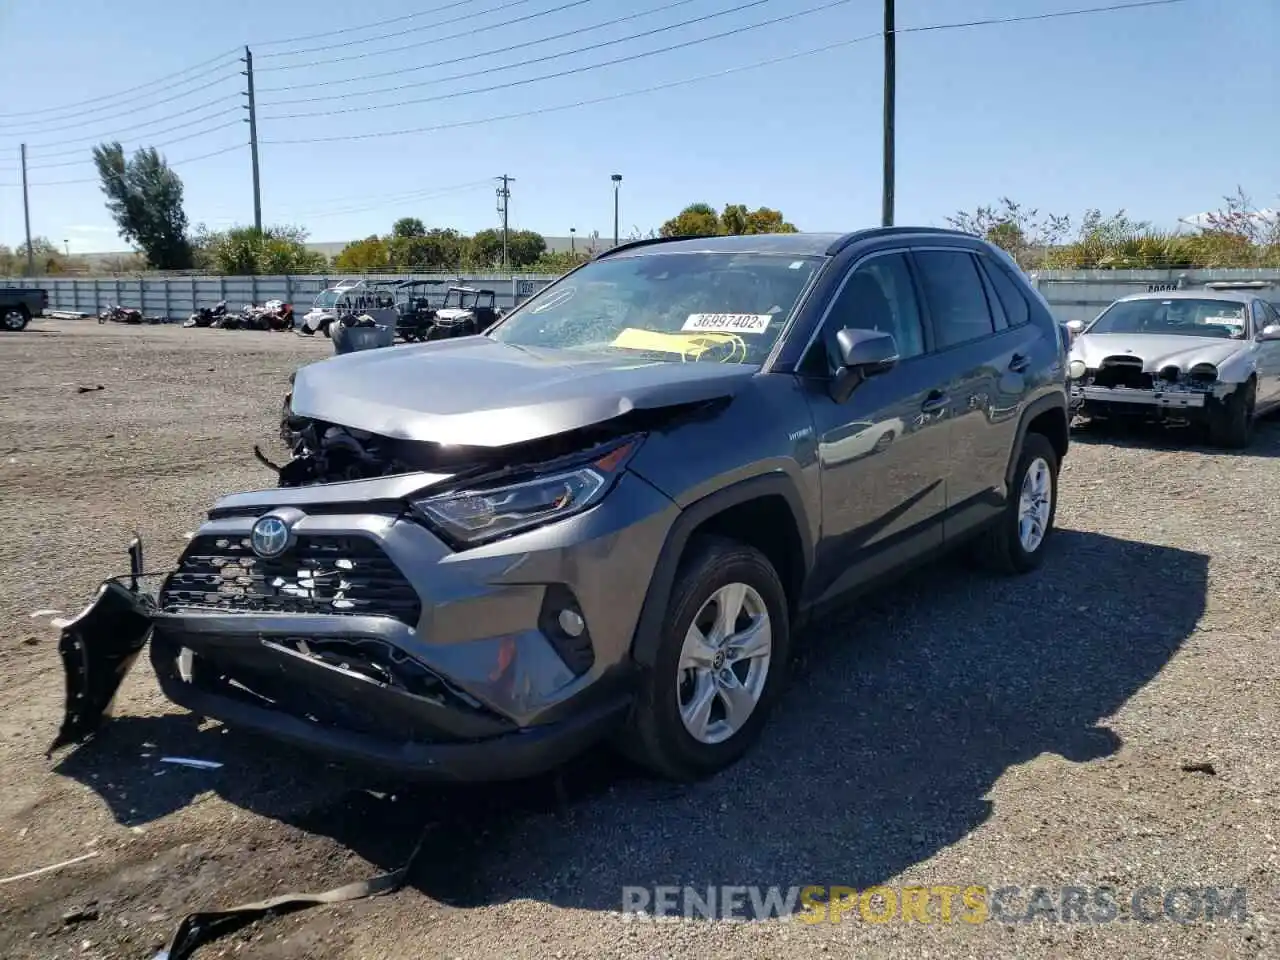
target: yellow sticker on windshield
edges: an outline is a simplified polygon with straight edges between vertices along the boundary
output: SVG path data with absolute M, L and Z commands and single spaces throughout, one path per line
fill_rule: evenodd
M 772 318 L 771 314 L 709 313 L 690 314 L 681 329 L 685 332 L 719 332 L 759 334 L 765 332 Z

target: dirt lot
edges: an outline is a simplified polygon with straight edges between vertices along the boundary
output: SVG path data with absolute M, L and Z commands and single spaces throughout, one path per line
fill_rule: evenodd
M 1277 957 L 1280 685 L 1280 426 L 1268 424 L 1247 454 L 1229 455 L 1147 441 L 1079 436 L 1064 468 L 1058 535 L 1041 573 L 1011 582 L 971 573 L 957 560 L 924 571 L 857 610 L 811 629 L 791 689 L 759 749 L 729 773 L 687 789 L 647 780 L 602 754 L 567 771 L 565 804 L 548 781 L 493 788 L 401 791 L 379 800 L 355 777 L 207 724 L 203 729 L 161 699 L 147 668 L 133 671 L 108 731 L 79 751 L 45 760 L 63 705 L 55 632 L 33 610 L 77 611 L 103 576 L 121 571 L 130 531 L 142 531 L 153 568 L 173 557 L 216 495 L 271 484 L 250 447 L 269 442 L 288 372 L 330 346 L 279 334 L 117 327 L 43 320 L 0 344 L 0 677 L 0 878 L 93 852 L 98 855 L 52 874 L 0 884 L 0 955 L 7 957 L 149 957 L 186 912 L 297 890 L 323 890 L 398 866 L 425 822 L 439 823 L 410 888 L 388 897 L 311 910 L 257 924 L 201 949 L 199 957 L 327 958 L 876 957 Z M 624 885 L 875 885 L 1116 886 L 1123 911 L 1115 923 L 866 923 L 855 912 L 839 924 L 623 921 Z M 1129 923 L 1128 896 L 1140 886 L 1247 886 L 1247 921 Z M 176 753 L 224 762 L 214 771 L 162 766 L 157 758 Z

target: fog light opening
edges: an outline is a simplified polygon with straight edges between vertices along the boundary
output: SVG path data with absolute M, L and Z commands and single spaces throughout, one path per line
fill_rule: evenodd
M 585 630 L 585 621 L 581 614 L 574 610 L 566 608 L 560 611 L 557 618 L 557 622 L 561 630 L 568 636 L 574 638 L 580 637 Z

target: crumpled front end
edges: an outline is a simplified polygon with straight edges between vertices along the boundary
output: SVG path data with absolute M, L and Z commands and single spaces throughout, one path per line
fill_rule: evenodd
M 1247 379 L 1241 375 L 1238 343 L 1204 345 L 1180 343 L 1170 345 L 1169 340 L 1188 340 L 1184 337 L 1129 337 L 1120 343 L 1114 335 L 1084 336 L 1074 342 L 1069 365 L 1069 395 L 1072 412 L 1086 417 L 1131 418 L 1178 423 L 1201 422 Z

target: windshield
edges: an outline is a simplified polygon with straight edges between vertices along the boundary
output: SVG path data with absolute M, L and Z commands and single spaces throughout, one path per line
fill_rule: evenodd
M 326 290 L 318 294 L 314 302 L 314 307 L 322 309 L 332 308 L 336 305 L 339 295 L 337 291 L 333 290 Z
M 1243 339 L 1247 332 L 1246 304 L 1237 301 L 1208 299 L 1171 298 L 1121 301 L 1114 304 L 1098 318 L 1088 331 L 1092 334 L 1120 333 L 1194 336 L 1224 339 Z
M 652 253 L 594 261 L 533 297 L 488 335 L 513 345 L 609 352 L 627 352 L 667 361 L 706 360 L 716 362 L 763 363 L 801 295 L 826 259 L 751 253 Z

